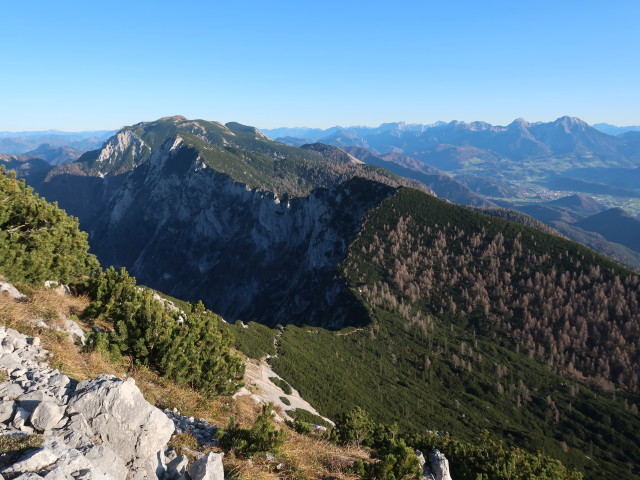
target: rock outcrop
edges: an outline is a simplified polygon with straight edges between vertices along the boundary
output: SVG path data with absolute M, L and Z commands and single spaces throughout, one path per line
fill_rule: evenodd
M 169 450 L 166 445 L 174 431 L 173 420 L 146 401 L 132 379 L 122 380 L 110 375 L 104 375 L 78 383 L 47 365 L 48 352 L 39 345 L 39 339 L 25 336 L 12 329 L 0 325 L 0 368 L 7 371 L 7 380 L 0 384 L 0 436 L 24 436 L 42 434 L 41 447 L 25 451 L 13 464 L 0 467 L 0 473 L 4 478 L 91 479 L 113 480 L 163 478 L 171 478 L 167 467 Z M 206 462 L 205 473 L 213 468 Z M 224 478 L 221 476 L 204 476 L 200 478 Z M 184 474 L 186 464 L 181 466 Z
M 447 458 L 438 450 L 436 449 L 428 454 L 428 463 L 422 451 L 416 450 L 416 454 L 418 458 L 423 473 L 421 477 L 426 480 L 452 480 L 449 470 L 449 464 Z
M 203 420 L 182 416 L 175 409 L 162 411 L 147 402 L 131 377 L 125 380 L 104 374 L 92 379 L 77 382 L 47 364 L 49 353 L 41 347 L 39 338 L 26 336 L 13 329 L 0 325 L 0 376 L 6 370 L 6 380 L 0 383 L 0 437 L 13 436 L 28 437 L 39 434 L 40 446 L 15 453 L 9 465 L 4 456 L 0 455 L 0 479 L 99 480 L 140 480 L 151 479 L 176 480 L 224 480 L 222 454 L 193 452 L 197 459 L 190 467 L 188 457 L 172 450 L 167 444 L 174 433 L 186 433 L 194 436 L 202 448 L 217 446 L 216 433 L 219 428 Z M 80 344 L 85 334 L 76 322 L 69 321 L 74 324 L 65 328 L 71 339 Z M 26 299 L 11 284 L 2 282 L 0 288 L 18 302 Z M 37 319 L 31 321 L 44 328 L 52 328 L 45 321 Z

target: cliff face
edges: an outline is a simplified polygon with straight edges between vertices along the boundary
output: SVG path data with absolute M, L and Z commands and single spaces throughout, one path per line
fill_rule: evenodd
M 365 313 L 346 288 L 336 270 L 360 228 L 367 212 L 393 193 L 398 185 L 415 185 L 380 168 L 357 163 L 342 163 L 329 160 L 316 153 L 271 141 L 255 129 L 237 124 L 191 121 L 175 117 L 126 127 L 108 140 L 101 149 L 86 153 L 77 161 L 55 168 L 40 185 L 35 185 L 38 192 L 79 218 L 82 228 L 89 232 L 91 248 L 103 265 L 124 266 L 144 284 L 191 301 L 203 300 L 207 306 L 230 320 L 256 321 L 269 325 L 292 323 L 316 324 L 332 328 L 366 322 Z
M 365 213 L 396 190 L 391 187 L 361 179 L 354 179 L 328 189 L 317 189 L 305 198 L 281 199 L 271 192 L 253 190 L 206 166 L 195 149 L 187 147 L 179 137 L 167 142 L 151 156 L 149 161 L 132 171 L 99 216 L 88 224 L 93 250 L 103 263 L 124 266 L 143 283 L 181 298 L 200 299 L 228 319 L 253 320 L 268 324 L 304 322 L 335 326 L 358 322 L 358 313 L 351 310 L 350 294 L 335 276 L 335 266 L 347 255 L 347 249 L 360 227 Z

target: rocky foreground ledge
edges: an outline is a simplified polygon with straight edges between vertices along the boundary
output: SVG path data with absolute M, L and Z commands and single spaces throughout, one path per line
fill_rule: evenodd
M 49 367 L 46 359 L 49 353 L 41 347 L 38 338 L 28 337 L 12 329 L 0 325 L 0 371 L 7 371 L 8 379 L 0 384 L 0 437 L 42 434 L 42 446 L 30 451 L 7 466 L 0 467 L 0 476 L 6 479 L 101 480 L 149 479 L 220 480 L 224 478 L 221 453 L 209 453 L 202 456 L 189 467 L 186 456 L 179 456 L 167 446 L 177 424 L 181 430 L 196 429 L 213 433 L 212 427 L 175 414 L 170 417 L 147 402 L 132 378 L 122 380 L 110 375 L 101 375 L 94 379 L 77 382 Z

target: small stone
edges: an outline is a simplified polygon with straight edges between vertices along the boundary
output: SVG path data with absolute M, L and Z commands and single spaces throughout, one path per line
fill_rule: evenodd
M 20 407 L 18 407 L 16 411 L 12 422 L 12 426 L 17 429 L 21 429 L 21 427 L 25 426 L 26 422 L 30 416 L 31 412 Z
M 167 465 L 167 475 L 170 480 L 177 480 L 178 477 L 185 474 L 188 464 L 188 458 L 184 455 L 180 455 L 170 461 Z

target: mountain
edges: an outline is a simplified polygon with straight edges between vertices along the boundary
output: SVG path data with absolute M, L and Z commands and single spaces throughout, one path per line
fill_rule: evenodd
M 392 424 L 417 440 L 425 431 L 450 432 L 470 442 L 485 429 L 509 444 L 539 450 L 581 470 L 590 477 L 634 478 L 640 465 L 639 372 L 640 313 L 638 306 L 640 278 L 619 264 L 564 238 L 441 200 L 423 190 L 406 187 L 409 182 L 373 165 L 331 162 L 318 153 L 271 141 L 254 127 L 171 117 L 123 128 L 99 149 L 52 170 L 39 188 L 75 215 L 90 233 L 91 250 L 105 264 L 124 266 L 142 283 L 187 300 L 201 300 L 226 319 L 240 349 L 262 357 L 268 353 L 274 370 L 314 403 L 322 414 L 333 418 L 360 405 L 377 421 Z M 381 160 L 405 162 L 406 167 L 418 165 L 404 155 Z M 487 124 L 476 124 L 473 132 L 488 132 Z M 331 156 L 340 152 L 320 147 Z M 393 125 L 383 135 L 400 130 Z
M 26 152 L 25 155 L 30 155 L 44 160 L 51 165 L 56 166 L 67 162 L 77 160 L 85 151 L 66 146 L 56 146 L 49 144 L 42 144 L 36 149 Z
M 512 186 L 506 181 L 498 176 L 494 177 L 482 176 L 469 173 L 463 173 L 455 176 L 455 179 L 465 185 L 474 192 L 480 195 L 495 198 L 499 198 L 514 197 L 518 196 L 518 189 Z
M 28 185 L 39 185 L 45 178 L 52 168 L 48 163 L 40 158 L 29 155 L 20 155 L 0 154 L 0 165 L 2 165 L 8 170 L 12 170 L 16 172 L 19 178 L 24 178 Z
M 583 216 L 587 216 L 596 214 L 606 209 L 603 205 L 589 197 L 581 195 L 571 195 L 563 197 L 550 201 L 541 203 L 550 207 L 564 208 Z
M 333 268 L 346 251 L 366 213 L 397 186 L 410 185 L 430 192 L 426 186 L 396 176 L 378 167 L 343 160 L 349 155 L 333 147 L 311 147 L 329 156 L 332 162 L 316 151 L 290 147 L 270 140 L 255 128 L 235 123 L 221 124 L 176 116 L 126 127 L 108 140 L 100 150 L 85 153 L 79 160 L 56 167 L 36 189 L 50 200 L 55 200 L 70 213 L 79 217 L 83 227 L 90 232 L 92 250 L 105 265 L 126 266 L 139 280 L 174 296 L 196 301 L 202 299 L 216 311 L 231 319 L 248 318 L 273 325 L 286 315 L 287 321 L 341 325 L 350 301 L 341 303 L 341 298 L 350 296 L 339 283 L 333 283 Z
M 423 163 L 415 159 L 394 153 L 387 154 L 382 156 L 377 155 L 362 147 L 343 147 L 345 151 L 367 164 L 381 167 L 398 175 L 416 180 L 429 187 L 437 196 L 459 204 L 479 206 L 493 206 L 491 202 L 474 193 L 467 187 L 445 173 Z
M 593 124 L 593 128 L 594 128 L 600 131 L 609 135 L 619 135 L 631 131 L 640 131 L 640 126 L 615 126 L 610 124 L 604 123 Z
M 617 214 L 610 213 L 599 217 L 608 208 L 591 198 L 581 195 L 570 195 L 552 201 L 532 203 L 514 206 L 516 209 L 543 222 L 562 234 L 568 237 L 633 268 L 640 269 L 640 250 L 634 242 L 635 236 L 634 223 L 629 224 L 629 219 L 638 222 L 635 218 L 627 214 L 623 215 L 619 209 L 613 209 Z M 617 233 L 610 235 L 609 230 Z
M 640 221 L 619 208 L 612 208 L 577 221 L 576 225 L 586 230 L 597 232 L 610 241 L 622 244 L 640 253 Z
M 111 131 L 62 132 L 54 130 L 49 131 L 5 132 L 0 132 L 0 153 L 15 154 L 20 154 L 28 152 L 35 149 L 44 144 L 55 146 L 65 146 L 84 151 L 98 148 L 103 142 L 106 139 L 115 132 Z
M 317 152 L 325 158 L 330 161 L 338 163 L 350 163 L 359 164 L 364 163 L 340 148 L 322 143 L 316 143 L 312 144 L 305 144 L 301 146 L 301 148 L 309 151 Z

